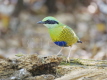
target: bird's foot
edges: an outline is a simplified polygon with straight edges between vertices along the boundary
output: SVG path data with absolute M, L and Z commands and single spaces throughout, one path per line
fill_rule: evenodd
M 68 57 L 67 56 L 66 63 L 70 63 L 70 57 Z

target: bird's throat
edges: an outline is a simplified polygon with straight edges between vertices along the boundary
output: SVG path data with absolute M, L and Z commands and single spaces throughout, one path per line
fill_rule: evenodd
M 58 26 L 58 24 L 44 24 L 47 28 L 52 29 L 50 28 L 54 28 Z

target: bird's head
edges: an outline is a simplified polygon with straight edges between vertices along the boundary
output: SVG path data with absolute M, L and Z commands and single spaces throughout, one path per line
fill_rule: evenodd
M 42 24 L 46 26 L 48 28 L 52 28 L 58 26 L 59 23 L 58 20 L 53 17 L 49 16 L 50 17 L 46 17 L 41 21 L 37 22 L 38 24 Z

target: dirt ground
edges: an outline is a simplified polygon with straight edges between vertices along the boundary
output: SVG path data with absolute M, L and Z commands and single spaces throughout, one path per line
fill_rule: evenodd
M 107 80 L 107 61 L 105 60 L 95 60 L 79 59 L 70 59 L 72 60 L 68 63 L 66 63 L 65 59 L 67 59 L 60 56 L 55 56 L 41 57 L 37 56 L 39 55 L 34 54 L 32 55 L 23 55 L 19 57 L 18 54 L 16 58 L 12 59 L 0 59 L 0 80 Z

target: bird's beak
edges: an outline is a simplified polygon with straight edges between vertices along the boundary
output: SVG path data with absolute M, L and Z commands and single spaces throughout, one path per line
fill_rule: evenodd
M 37 24 L 45 24 L 45 22 L 44 21 L 41 21 L 37 22 Z

